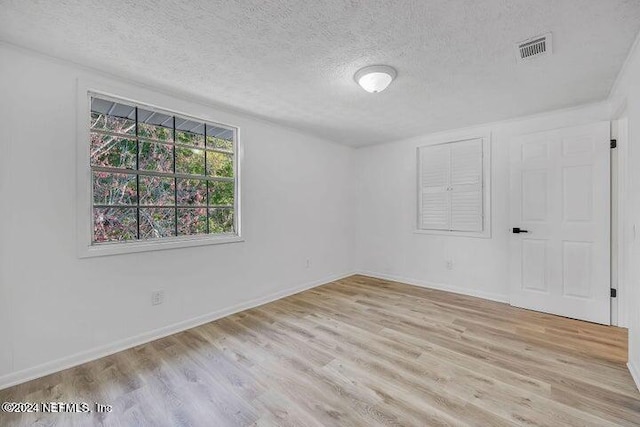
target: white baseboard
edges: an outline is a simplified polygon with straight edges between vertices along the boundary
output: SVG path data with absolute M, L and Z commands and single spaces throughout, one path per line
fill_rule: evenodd
M 639 391 L 640 391 L 640 368 L 635 365 L 634 363 L 630 362 L 627 365 L 633 379 Z
M 489 300 L 505 303 L 509 303 L 509 297 L 506 295 L 470 289 L 447 284 L 436 283 L 428 281 L 414 279 L 400 276 L 368 271 L 358 271 L 357 274 L 363 275 L 385 280 L 390 280 L 424 288 L 440 290 L 470 296 L 477 297 Z
M 286 289 L 230 307 L 157 329 L 112 343 L 19 371 L 4 375 L 0 377 L 0 390 L 57 372 L 146 343 L 225 317 L 255 307 L 325 284 L 348 277 L 355 273 L 349 273 L 332 276 Z

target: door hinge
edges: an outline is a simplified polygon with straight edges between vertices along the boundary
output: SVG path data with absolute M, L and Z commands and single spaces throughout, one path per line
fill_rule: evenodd
M 617 147 L 617 140 L 615 139 L 611 139 L 610 142 L 610 148 L 613 149 Z
M 610 290 L 610 294 L 611 298 L 616 298 L 617 296 L 617 289 L 611 288 Z

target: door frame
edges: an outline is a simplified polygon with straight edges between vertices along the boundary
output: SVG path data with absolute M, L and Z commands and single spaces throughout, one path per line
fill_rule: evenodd
M 630 229 L 628 214 L 627 192 L 628 188 L 628 121 L 626 105 L 625 103 L 612 115 L 611 126 L 611 138 L 617 140 L 617 146 L 611 157 L 611 184 L 616 180 L 616 187 L 611 189 L 611 277 L 611 287 L 617 289 L 617 297 L 611 299 L 612 319 L 611 325 L 628 328 L 629 310 L 627 302 L 627 295 L 629 290 L 627 273 L 628 267 L 628 244 L 629 236 L 635 236 L 635 230 Z

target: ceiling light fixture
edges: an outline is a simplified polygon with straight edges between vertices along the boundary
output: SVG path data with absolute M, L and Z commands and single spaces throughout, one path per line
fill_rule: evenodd
M 355 81 L 366 91 L 370 93 L 377 93 L 385 90 L 397 75 L 396 70 L 392 67 L 385 65 L 374 65 L 365 67 L 357 71 L 354 76 Z

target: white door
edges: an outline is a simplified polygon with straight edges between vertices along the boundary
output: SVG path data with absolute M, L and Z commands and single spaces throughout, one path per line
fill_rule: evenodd
M 610 122 L 600 122 L 594 124 L 520 136 L 511 141 L 510 221 L 510 303 L 514 306 L 605 324 L 610 322 Z

